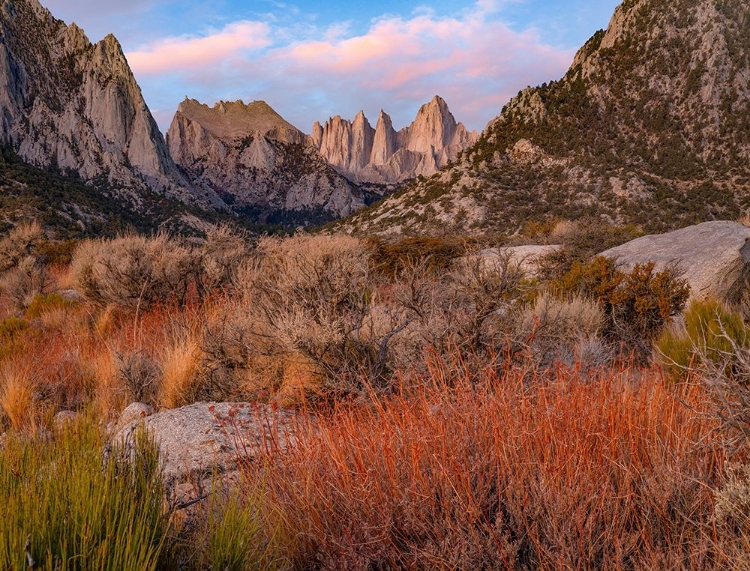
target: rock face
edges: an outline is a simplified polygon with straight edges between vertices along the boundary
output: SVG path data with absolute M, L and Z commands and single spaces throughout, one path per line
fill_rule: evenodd
M 220 208 L 224 206 L 214 193 L 193 188 L 179 172 L 169 156 L 165 142 L 144 100 L 117 40 L 111 35 L 93 45 L 75 23 L 68 26 L 56 19 L 35 0 L 3 0 L 0 10 L 0 137 L 26 161 L 40 167 L 57 167 L 75 172 L 85 181 L 108 182 L 110 186 L 132 189 L 131 197 L 136 206 L 139 199 L 137 191 L 147 189 L 192 203 Z
M 393 183 L 402 182 L 420 175 L 428 176 L 457 158 L 458 154 L 477 140 L 479 134 L 467 131 L 462 123 L 457 123 L 444 100 L 437 95 L 432 101 L 421 107 L 414 122 L 400 131 L 394 131 L 391 119 L 382 109 L 374 130 L 361 110 L 352 123 L 337 116 L 328 120 L 323 127 L 317 122 L 313 125 L 311 140 L 322 156 L 341 173 L 353 180 L 372 183 Z
M 738 223 L 726 221 L 713 221 L 685 228 L 666 234 L 645 236 L 601 253 L 601 255 L 615 259 L 626 268 L 651 261 L 656 263 L 657 268 L 662 268 L 668 264 L 676 264 L 682 269 L 691 289 L 691 297 L 698 299 L 712 298 L 724 301 L 737 302 L 750 292 L 750 228 Z
M 616 10 L 607 30 L 598 31 L 580 50 L 568 72 L 561 79 L 523 90 L 489 124 L 478 141 L 439 177 L 421 181 L 347 222 L 347 229 L 357 232 L 445 232 L 445 218 L 461 219 L 462 202 L 474 202 L 471 211 L 483 214 L 469 224 L 462 223 L 457 231 L 513 233 L 531 220 L 588 216 L 639 226 L 649 233 L 667 232 L 700 221 L 738 219 L 750 203 L 750 16 L 746 0 L 626 0 Z
M 264 102 L 254 102 L 247 105 L 242 102 L 221 102 L 211 108 L 194 100 L 187 99 L 180 104 L 167 135 L 168 148 L 175 161 L 196 184 L 206 184 L 236 209 L 251 209 L 263 218 L 287 211 L 323 210 L 330 217 L 345 216 L 364 205 L 363 198 L 358 188 L 336 172 L 318 154 L 306 136 L 286 121 Z
M 291 429 L 295 418 L 294 413 L 280 410 L 274 411 L 269 407 L 242 403 L 197 403 L 184 407 L 138 418 L 122 427 L 114 437 L 114 442 L 130 442 L 136 429 L 142 425 L 152 434 L 159 447 L 164 466 L 164 480 L 175 483 L 206 478 L 217 472 L 225 476 L 236 470 L 239 462 L 252 459 L 259 448 L 273 441 L 282 450 L 291 439 Z

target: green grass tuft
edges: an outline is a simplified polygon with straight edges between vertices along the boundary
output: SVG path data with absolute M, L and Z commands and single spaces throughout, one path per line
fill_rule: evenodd
M 49 570 L 115 570 L 132 571 L 157 569 L 170 525 L 170 517 L 163 504 L 164 493 L 157 447 L 143 435 L 137 436 L 132 455 L 116 448 L 104 456 L 105 443 L 97 424 L 85 418 L 66 427 L 51 440 L 11 435 L 0 453 L 0 500 L 3 516 L 0 520 L 0 569 L 24 571 L 30 568 Z

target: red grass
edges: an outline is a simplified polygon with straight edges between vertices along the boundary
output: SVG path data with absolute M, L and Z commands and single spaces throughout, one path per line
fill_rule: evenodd
M 701 390 L 686 386 L 673 393 L 658 374 L 650 372 L 637 381 L 626 371 L 614 371 L 590 380 L 573 371 L 560 371 L 553 382 L 527 387 L 518 372 L 499 378 L 490 374 L 476 386 L 455 371 L 451 388 L 440 382 L 369 407 L 341 407 L 327 419 L 303 428 L 298 444 L 285 454 L 268 454 L 260 467 L 267 491 L 264 507 L 271 528 L 280 521 L 286 532 L 278 540 L 281 554 L 299 567 L 363 569 L 400 568 L 479 569 L 692 569 L 725 568 L 729 562 L 711 525 L 713 496 L 723 459 L 721 453 L 694 444 L 709 433 L 712 426 L 679 401 L 701 408 Z M 432 378 L 445 376 L 445 371 L 433 371 Z

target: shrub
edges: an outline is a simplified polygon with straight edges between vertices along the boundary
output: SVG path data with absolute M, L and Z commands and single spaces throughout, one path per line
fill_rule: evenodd
M 663 328 L 684 306 L 689 294 L 689 287 L 676 268 L 672 265 L 659 272 L 654 271 L 655 263 L 638 264 L 628 274 L 618 270 L 614 260 L 604 257 L 598 257 L 588 263 L 576 262 L 570 271 L 555 283 L 557 288 L 563 292 L 575 292 L 595 299 L 603 310 L 606 318 L 604 332 L 605 336 L 612 341 L 621 343 L 645 360 L 650 354 L 652 341 L 659 335 Z
M 404 237 L 393 240 L 389 240 L 381 238 L 370 238 L 364 241 L 364 245 L 369 253 L 370 266 L 372 271 L 389 279 L 397 279 L 407 267 L 421 264 L 433 274 L 447 271 L 454 260 L 466 253 L 468 240 L 457 237 L 444 237 L 440 238 L 423 236 L 425 237 Z
M 36 222 L 19 224 L 4 238 L 0 239 L 0 274 L 15 268 L 25 259 L 30 257 L 36 260 L 38 257 L 38 249 L 44 241 L 44 234 L 40 224 Z
M 14 316 L 10 316 L 0 320 L 0 361 L 17 356 L 21 352 L 26 348 L 29 340 L 37 335 L 38 331 L 32 328 L 28 321 Z
M 16 310 L 23 311 L 32 303 L 35 297 L 46 292 L 52 286 L 52 281 L 46 267 L 31 255 L 20 260 L 18 264 L 0 278 L 0 290 L 4 291 L 8 296 Z
M 48 294 L 40 294 L 35 296 L 27 308 L 25 314 L 27 319 L 36 319 L 47 313 L 56 311 L 65 310 L 75 305 L 75 303 L 67 300 L 57 293 L 52 293 Z
M 107 457 L 103 453 L 105 444 L 96 422 L 85 420 L 68 424 L 51 440 L 33 439 L 11 436 L 0 450 L 0 503 L 3 507 L 3 516 L 0 520 L 0 568 L 15 571 L 25 571 L 31 568 L 51 571 L 61 569 L 142 571 L 158 569 L 169 526 L 169 514 L 163 510 L 164 491 L 156 446 L 142 435 L 138 438 L 132 455 L 121 455 L 116 446 Z
M 246 371 L 250 369 L 254 358 L 257 354 L 253 349 L 253 332 L 255 324 L 246 307 L 240 303 L 224 302 L 217 308 L 209 310 L 206 319 L 201 348 L 207 367 L 207 372 L 213 376 L 225 379 L 233 376 L 239 371 Z M 238 379 L 229 379 L 232 383 Z M 272 381 L 267 378 L 266 382 Z
M 386 379 L 386 353 L 388 342 L 398 328 L 381 335 L 375 334 L 370 311 L 377 293 L 370 278 L 367 255 L 359 240 L 346 236 L 298 236 L 288 239 L 265 238 L 259 242 L 255 261 L 243 279 L 246 285 L 247 310 L 253 327 L 250 349 L 255 357 L 269 357 L 294 361 L 301 358 L 315 368 L 324 382 L 323 391 L 328 394 L 361 393 L 363 377 L 378 385 Z
M 457 346 L 476 352 L 485 349 L 493 349 L 501 337 L 507 337 L 509 329 L 514 320 L 513 312 L 529 289 L 528 284 L 524 283 L 524 275 L 518 262 L 514 260 L 510 254 L 504 254 L 488 263 L 481 255 L 471 255 L 457 261 L 447 280 L 449 285 L 447 296 L 443 301 L 443 309 L 454 314 L 454 339 Z
M 576 222 L 562 221 L 556 225 L 547 238 L 547 242 L 564 246 L 562 250 L 549 254 L 540 265 L 541 276 L 546 282 L 559 279 L 571 270 L 576 263 L 585 263 L 604 250 L 620 245 L 641 236 L 642 232 L 632 226 L 613 226 L 597 219 L 587 218 Z
M 238 285 L 238 273 L 241 265 L 249 257 L 248 235 L 225 225 L 212 227 L 207 233 L 206 240 L 198 253 L 200 266 L 200 270 L 197 275 L 199 293 L 204 296 L 217 289 L 234 291 Z
M 189 248 L 163 234 L 151 238 L 128 236 L 105 241 L 91 241 L 82 243 L 76 250 L 71 265 L 72 273 L 78 289 L 87 300 L 101 306 L 112 304 L 132 310 L 145 310 L 159 303 L 175 302 L 184 303 L 195 271 L 195 262 L 193 254 Z
M 592 343 L 598 336 L 604 324 L 604 313 L 596 302 L 578 295 L 573 295 L 565 299 L 558 298 L 548 293 L 543 293 L 519 315 L 516 336 L 528 341 L 535 362 L 543 367 L 547 367 L 559 361 L 566 361 L 572 364 L 576 356 L 575 351 L 579 348 L 593 354 L 594 350 L 593 344 L 585 345 L 586 342 Z
M 29 329 L 30 325 L 26 320 L 13 316 L 0 320 L 0 340 L 7 341 L 15 340 L 25 331 Z
M 714 516 L 716 522 L 725 533 L 739 530 L 745 539 L 745 547 L 747 547 L 747 539 L 750 532 L 750 465 L 736 464 L 730 464 L 727 468 L 724 485 L 714 492 L 715 501 Z M 743 556 L 747 558 L 747 551 Z
M 684 330 L 676 329 L 666 333 L 659 344 L 670 373 L 676 378 L 682 373 L 693 372 L 695 378 L 705 389 L 713 405 L 711 413 L 719 423 L 725 446 L 732 450 L 746 450 L 750 440 L 750 345 L 749 330 L 738 314 L 715 302 L 694 303 L 686 316 Z
M 64 240 L 60 241 L 44 240 L 36 249 L 36 254 L 49 265 L 68 265 L 72 261 L 72 257 L 78 244 L 77 240 Z
M 685 377 L 690 370 L 696 370 L 701 367 L 703 359 L 707 359 L 717 366 L 727 356 L 732 354 L 733 346 L 747 347 L 750 342 L 749 332 L 740 315 L 718 301 L 693 301 L 685 312 L 684 320 L 666 329 L 659 338 L 656 345 L 663 365 L 672 379 L 676 380 Z
M 155 403 L 161 371 L 158 363 L 149 355 L 140 349 L 132 352 L 123 352 L 113 351 L 114 364 L 117 375 L 129 394 L 129 400 L 138 402 Z

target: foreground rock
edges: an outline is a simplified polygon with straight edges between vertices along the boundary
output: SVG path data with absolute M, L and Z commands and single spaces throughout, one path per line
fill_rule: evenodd
M 682 270 L 691 288 L 691 297 L 698 299 L 713 298 L 729 302 L 739 302 L 750 289 L 750 228 L 739 223 L 726 221 L 713 221 L 681 229 L 667 234 L 646 236 L 605 251 L 600 254 L 615 259 L 625 268 L 629 269 L 636 265 L 651 261 L 655 262 L 658 269 L 674 263 Z
M 192 405 L 139 418 L 127 424 L 116 433 L 114 439 L 115 443 L 130 443 L 137 429 L 142 425 L 151 433 L 159 446 L 164 465 L 164 479 L 171 484 L 199 483 L 216 475 L 231 479 L 236 472 L 239 462 L 252 460 L 262 447 L 273 446 L 281 450 L 286 448 L 297 413 L 281 410 L 274 410 L 269 406 L 240 403 L 197 403 Z

